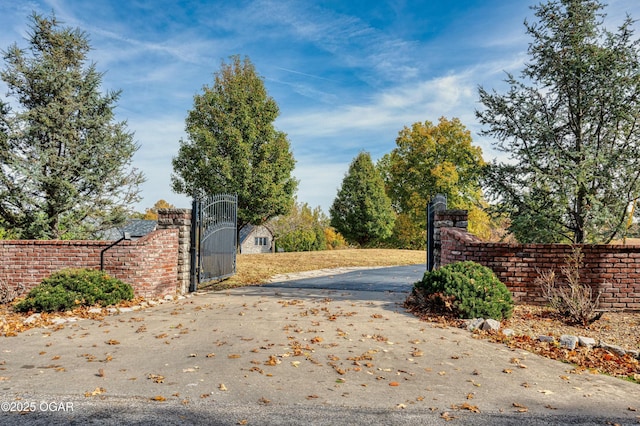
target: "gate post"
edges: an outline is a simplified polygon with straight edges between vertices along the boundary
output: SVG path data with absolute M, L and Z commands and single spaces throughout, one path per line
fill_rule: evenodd
M 198 242 L 199 228 L 200 204 L 198 199 L 194 196 L 192 203 L 191 228 L 190 247 L 190 275 L 189 292 L 193 292 L 197 290 L 198 282 L 198 251 L 197 246 Z
M 189 291 L 190 275 L 190 248 L 192 212 L 190 209 L 178 208 L 170 208 L 168 209 L 158 209 L 158 229 L 178 229 L 178 257 L 177 261 L 178 269 L 177 277 L 178 287 L 180 294 L 184 294 Z
M 436 241 L 437 239 L 439 243 L 439 238 L 436 239 L 435 232 L 435 213 L 437 212 L 446 210 L 447 206 L 447 200 L 445 195 L 441 194 L 436 194 L 431 200 L 428 205 L 427 210 L 427 271 L 432 271 L 435 266 L 435 250 L 438 249 Z

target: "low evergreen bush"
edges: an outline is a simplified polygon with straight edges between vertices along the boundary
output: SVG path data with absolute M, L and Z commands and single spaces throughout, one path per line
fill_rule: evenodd
M 133 288 L 129 285 L 100 271 L 84 269 L 66 269 L 54 273 L 45 279 L 28 293 L 26 298 L 17 303 L 14 307 L 17 311 L 40 311 L 47 312 L 68 310 L 78 306 L 91 306 L 95 305 L 106 306 L 116 304 L 124 300 L 131 300 L 134 296 Z
M 431 272 L 425 272 L 422 280 L 415 283 L 413 291 L 408 301 L 409 305 L 418 310 L 426 310 L 449 313 L 462 318 L 492 318 L 498 320 L 509 318 L 513 311 L 513 302 L 510 291 L 497 277 L 491 269 L 471 261 L 451 263 Z

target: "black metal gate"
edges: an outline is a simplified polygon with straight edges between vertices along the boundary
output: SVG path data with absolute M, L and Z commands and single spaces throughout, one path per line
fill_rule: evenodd
M 195 291 L 200 284 L 216 280 L 221 280 L 235 274 L 236 270 L 237 216 L 237 195 L 227 194 L 218 194 L 193 200 L 192 213 L 191 240 L 191 270 L 190 291 Z

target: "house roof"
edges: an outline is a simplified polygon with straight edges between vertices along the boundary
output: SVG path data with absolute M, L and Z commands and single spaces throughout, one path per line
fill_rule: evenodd
M 116 240 L 122 237 L 124 233 L 129 233 L 132 238 L 140 238 L 156 230 L 157 226 L 157 221 L 153 220 L 131 219 L 121 227 L 108 229 L 102 232 L 102 239 L 107 240 Z
M 242 244 L 251 234 L 255 229 L 261 227 L 267 229 L 271 234 L 271 231 L 267 228 L 263 226 L 257 226 L 249 224 L 247 224 L 240 230 L 239 235 L 239 243 Z
M 254 225 L 248 224 L 241 228 L 241 229 L 239 233 L 239 243 L 242 244 L 247 238 L 250 235 L 254 228 Z

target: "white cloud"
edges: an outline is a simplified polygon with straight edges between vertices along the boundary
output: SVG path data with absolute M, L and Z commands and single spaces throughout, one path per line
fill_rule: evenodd
M 470 75 L 465 74 L 453 75 L 453 74 L 426 81 L 389 88 L 375 95 L 370 101 L 362 104 L 344 105 L 334 109 L 328 108 L 280 117 L 278 127 L 292 136 L 304 135 L 325 136 L 340 135 L 356 131 L 370 132 L 395 126 L 398 132 L 405 125 L 418 121 L 430 120 L 435 121 L 441 116 L 446 116 L 463 106 L 468 105 L 475 100 L 475 88 L 470 81 Z
M 324 162 L 320 165 L 314 158 L 299 159 L 294 172 L 294 176 L 300 181 L 298 191 L 298 200 L 301 202 L 307 202 L 310 206 L 315 207 L 320 206 L 327 215 L 340 186 L 351 161 L 334 163 L 330 162 Z

